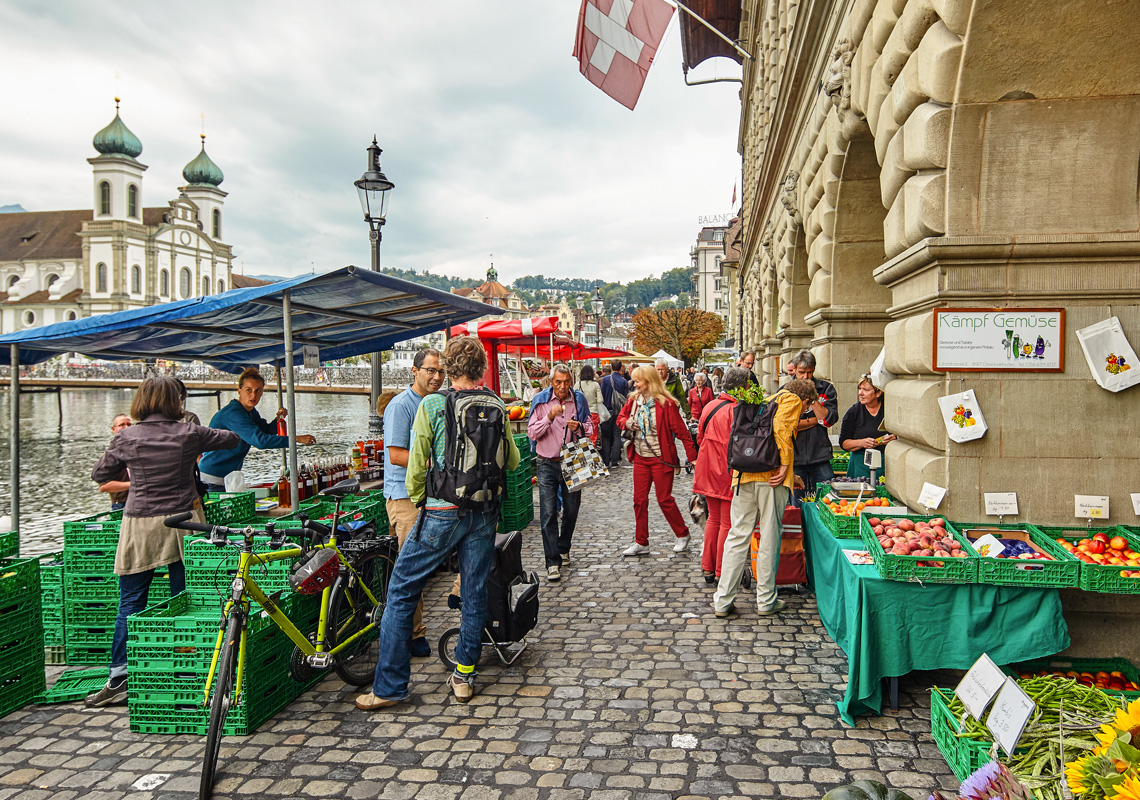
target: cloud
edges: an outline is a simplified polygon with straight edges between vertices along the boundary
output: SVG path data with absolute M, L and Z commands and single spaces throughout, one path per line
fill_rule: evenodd
M 208 152 L 226 174 L 226 236 L 245 272 L 289 275 L 369 261 L 368 236 L 352 183 L 365 170 L 365 148 L 375 133 L 383 149 L 384 172 L 395 183 L 380 257 L 385 265 L 478 277 L 492 257 L 504 280 L 535 273 L 626 281 L 686 264 L 701 215 L 726 212 L 741 166 L 736 150 L 739 83 L 687 88 L 682 81 L 677 23 L 670 27 L 635 113 L 620 106 L 580 77 L 572 52 L 577 3 L 451 0 L 434 3 L 349 2 L 319 6 L 294 2 L 203 3 L 107 7 L 81 2 L 20 0 L 0 6 L 0 45 L 21 80 L 8 82 L 9 111 L 0 122 L 0 203 L 20 203 L 30 210 L 91 207 L 90 139 L 113 116 L 112 96 L 123 94 L 122 117 L 144 144 L 144 203 L 159 206 L 175 196 L 182 166 L 196 155 L 201 112 L 205 113 Z

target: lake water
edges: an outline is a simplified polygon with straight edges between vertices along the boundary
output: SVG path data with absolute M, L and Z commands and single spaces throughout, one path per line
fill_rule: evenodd
M 134 392 L 127 390 L 88 390 L 62 391 L 62 414 L 55 394 L 22 394 L 20 415 L 21 555 L 33 555 L 62 550 L 62 522 L 110 510 L 110 501 L 91 479 L 91 472 L 110 440 L 110 422 L 115 415 L 128 412 Z M 344 455 L 349 447 L 368 433 L 368 395 L 296 394 L 299 433 L 315 435 L 318 445 L 297 448 L 299 460 Z M 0 391 L 0 513 L 8 514 L 10 501 L 9 422 L 9 391 Z M 280 474 L 282 450 L 263 451 L 251 449 L 243 470 L 251 482 L 274 479 Z M 187 407 L 207 425 L 218 407 L 214 397 L 189 397 Z M 276 410 L 276 397 L 268 392 L 258 407 L 266 418 Z M 222 392 L 222 406 L 235 398 L 237 393 Z

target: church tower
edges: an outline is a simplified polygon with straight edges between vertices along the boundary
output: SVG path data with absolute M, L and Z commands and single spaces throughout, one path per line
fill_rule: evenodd
M 142 176 L 147 167 L 136 160 L 143 148 L 139 139 L 128 129 L 119 116 L 119 98 L 115 97 L 116 113 L 114 119 L 93 137 L 93 145 L 100 155 L 87 160 L 93 166 L 94 212 L 93 220 L 98 221 L 122 220 L 141 223 L 143 206 L 142 193 Z
M 224 177 L 223 172 L 206 153 L 204 144 L 206 136 L 203 132 L 200 153 L 183 168 L 183 177 L 188 183 L 180 190 L 199 208 L 199 220 L 202 224 L 202 231 L 216 242 L 220 242 L 224 235 L 222 206 L 227 193 L 218 188 Z

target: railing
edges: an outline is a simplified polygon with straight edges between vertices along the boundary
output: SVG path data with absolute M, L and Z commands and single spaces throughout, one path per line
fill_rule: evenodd
M 84 380 L 113 380 L 138 381 L 151 374 L 166 374 L 188 381 L 198 381 L 236 384 L 237 376 L 200 363 L 187 364 L 172 362 L 160 362 L 156 365 L 137 362 L 101 362 L 78 365 L 52 362 L 20 367 L 21 378 Z M 359 366 L 337 365 L 312 369 L 294 367 L 295 382 L 302 385 L 367 386 L 371 381 L 371 369 L 369 365 Z M 412 379 L 411 369 L 401 367 L 390 368 L 385 365 L 382 372 L 383 382 L 386 387 L 406 386 Z M 259 368 L 269 391 L 277 382 L 276 368 L 270 365 Z M 9 377 L 10 367 L 0 367 L 0 377 Z

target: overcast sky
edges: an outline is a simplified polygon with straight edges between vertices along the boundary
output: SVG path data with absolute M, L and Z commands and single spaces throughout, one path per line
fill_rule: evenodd
M 113 96 L 122 95 L 122 119 L 144 144 L 143 204 L 157 207 L 176 197 L 182 167 L 197 154 L 203 113 L 209 154 L 225 173 L 226 208 L 225 241 L 235 246 L 235 273 L 291 275 L 369 262 L 368 235 L 353 184 L 366 168 L 365 148 L 376 133 L 393 191 L 381 252 L 382 265 L 474 277 L 483 275 L 492 256 L 504 284 L 526 274 L 628 281 L 687 264 L 701 216 L 728 213 L 741 164 L 736 149 L 739 83 L 684 86 L 675 14 L 635 112 L 630 112 L 584 80 L 572 55 L 579 0 L 440 0 L 436 2 L 212 2 L 161 4 L 4 0 L 0 5 L 0 48 L 5 54 L 4 110 L 0 115 L 0 206 L 16 202 L 29 211 L 92 207 L 91 137 L 114 117 Z M 690 77 L 739 75 L 739 67 L 721 58 Z

